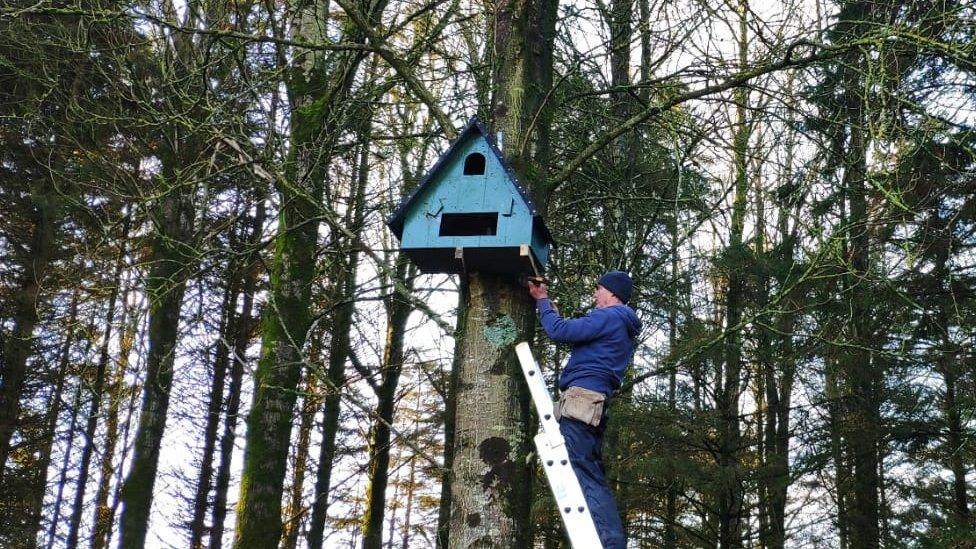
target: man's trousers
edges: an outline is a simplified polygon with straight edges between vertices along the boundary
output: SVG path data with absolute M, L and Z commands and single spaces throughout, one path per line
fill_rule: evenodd
M 572 466 L 578 478 L 604 549 L 625 549 L 626 539 L 621 519 L 612 494 L 608 485 L 602 458 L 602 447 L 607 418 L 605 414 L 598 427 L 565 417 L 560 419 L 560 431 L 564 438 Z

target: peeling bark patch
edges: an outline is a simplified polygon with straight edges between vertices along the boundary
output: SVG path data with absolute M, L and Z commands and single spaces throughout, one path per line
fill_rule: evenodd
M 470 527 L 474 528 L 480 526 L 481 522 L 481 518 L 479 513 L 471 513 L 466 516 L 466 524 Z
M 492 323 L 486 326 L 483 331 L 486 339 L 489 343 L 496 347 L 504 347 L 513 344 L 517 337 L 517 329 L 515 321 L 509 315 L 502 315 Z
M 497 483 L 504 488 L 511 487 L 515 474 L 515 464 L 509 459 L 510 445 L 506 439 L 498 437 L 491 437 L 482 441 L 479 445 L 479 458 L 491 467 L 489 471 L 482 476 L 482 486 L 484 490 L 488 490 Z

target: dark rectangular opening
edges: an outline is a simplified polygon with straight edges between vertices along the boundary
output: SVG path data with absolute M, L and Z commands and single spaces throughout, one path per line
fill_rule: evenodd
M 444 213 L 441 217 L 439 236 L 491 236 L 496 235 L 497 229 L 498 213 L 458 213 L 454 214 Z

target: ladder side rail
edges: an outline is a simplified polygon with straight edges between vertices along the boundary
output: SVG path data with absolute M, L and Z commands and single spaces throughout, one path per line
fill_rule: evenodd
M 522 342 L 517 345 L 515 350 L 522 368 L 523 374 L 529 388 L 531 396 L 539 416 L 540 430 L 544 432 L 550 440 L 551 445 L 556 446 L 564 444 L 564 440 L 561 434 L 558 422 L 555 417 L 553 403 L 540 368 L 534 358 L 527 342 Z

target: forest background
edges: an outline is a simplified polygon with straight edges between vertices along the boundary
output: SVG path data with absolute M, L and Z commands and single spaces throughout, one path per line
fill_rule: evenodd
M 526 443 L 534 429 L 510 346 L 485 345 L 485 330 L 504 317 L 533 345 L 552 383 L 568 351 L 539 336 L 525 290 L 506 277 L 421 275 L 405 260 L 384 221 L 472 115 L 503 135 L 503 151 L 529 187 L 555 237 L 551 290 L 567 316 L 584 313 L 595 278 L 609 267 L 630 270 L 636 282 L 633 305 L 646 325 L 629 375 L 614 403 L 605 454 L 632 546 L 639 547 L 976 547 L 973 512 L 976 410 L 976 133 L 976 8 L 953 0 L 726 0 L 486 0 L 149 0 L 6 0 L 0 7 L 0 541 L 3 547 L 565 547 L 558 515 Z M 485 446 L 491 432 L 505 444 Z

